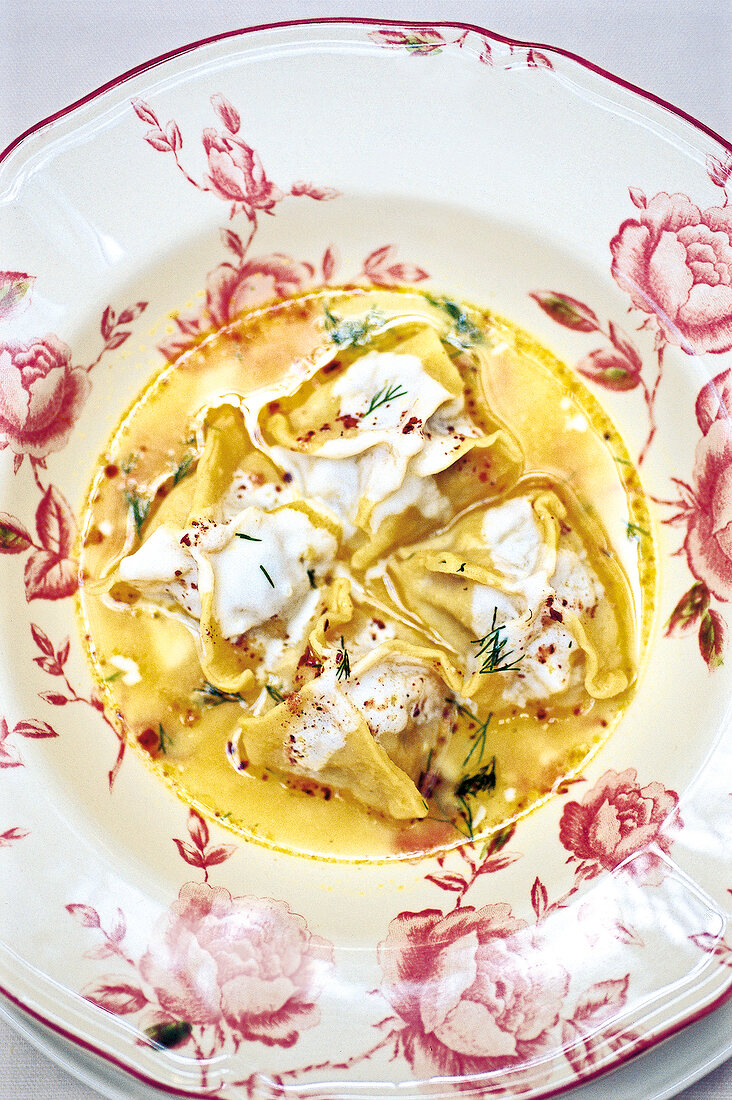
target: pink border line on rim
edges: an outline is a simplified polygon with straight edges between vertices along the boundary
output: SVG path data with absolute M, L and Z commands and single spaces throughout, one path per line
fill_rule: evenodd
M 424 22 L 342 16 L 327 17 L 266 23 L 219 33 L 176 48 L 137 65 L 91 91 L 84 96 L 36 123 L 17 136 L 0 154 L 0 165 L 21 142 L 47 125 L 70 113 L 106 92 L 171 59 L 216 42 L 261 31 L 313 25 L 392 26 L 419 29 L 445 27 L 478 33 L 496 42 L 511 46 L 550 52 L 569 59 L 592 72 L 670 112 L 704 133 L 732 153 L 732 143 L 693 116 L 659 96 L 615 75 L 577 54 L 559 47 L 509 38 L 474 24 L 455 21 Z
M 568 59 L 591 72 L 677 116 L 718 143 L 732 154 L 732 143 L 693 116 L 653 93 L 615 75 L 575 53 L 558 47 L 509 38 L 474 24 L 455 21 L 426 22 L 365 17 L 334 16 L 268 23 L 221 32 L 163 53 L 126 71 L 33 125 L 16 137 L 0 154 L 0 164 L 27 138 L 45 127 L 131 79 L 170 60 L 212 43 L 262 31 L 314 25 L 389 26 L 420 29 L 449 28 L 474 32 L 501 44 L 550 52 Z M 183 1091 L 155 1079 L 47 1018 L 0 985 L 0 995 L 31 1018 L 73 1045 L 88 1052 L 163 1094 L 197 1100 L 212 1096 L 211 1092 Z M 729 987 L 714 1000 L 679 1023 L 642 1042 L 636 1049 L 619 1056 L 613 1064 L 592 1072 L 566 1085 L 537 1095 L 536 1100 L 546 1100 L 568 1092 L 612 1071 L 647 1052 L 661 1042 L 704 1018 L 732 998 L 732 980 Z M 472 1095 L 480 1096 L 479 1087 Z
M 31 1018 L 60 1037 L 164 1095 L 194 1100 L 211 1100 L 217 1095 L 209 1089 L 205 1092 L 195 1091 L 185 1091 L 150 1077 L 144 1072 L 96 1046 L 90 1041 L 49 1020 L 41 1013 L 33 1009 L 0 984 L 0 995 Z M 673 1025 L 662 1031 L 656 1037 L 645 1040 L 637 1048 L 622 1055 L 611 1065 L 593 1071 L 567 1084 L 536 1095 L 534 1100 L 547 1100 L 567 1094 L 582 1086 L 619 1069 L 630 1061 L 642 1056 L 665 1040 L 705 1018 L 732 998 L 732 983 L 723 993 L 708 1005 L 697 1011 L 682 1023 Z M 478 1098 L 485 1094 L 479 1084 L 476 1088 L 464 1090 L 464 1096 Z M 392 1082 L 390 1087 L 394 1097 L 398 1096 L 399 1084 Z M 436 1100 L 445 1100 L 451 1094 L 444 1093 L 436 1095 Z

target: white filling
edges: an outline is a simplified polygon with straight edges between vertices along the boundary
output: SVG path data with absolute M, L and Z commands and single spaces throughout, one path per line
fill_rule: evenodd
M 314 692 L 307 699 L 298 713 L 299 724 L 296 732 L 292 732 L 288 741 L 283 746 L 283 752 L 288 763 L 293 769 L 310 774 L 320 771 L 338 749 L 346 744 L 346 735 L 359 726 L 359 713 L 337 687 L 335 669 L 328 669 L 315 682 Z
M 118 669 L 122 674 L 121 679 L 123 684 L 127 686 L 132 686 L 141 681 L 141 675 L 137 663 L 131 658 L 121 655 L 112 655 L 109 659 L 109 663 Z
M 137 552 L 120 562 L 120 577 L 139 585 L 151 600 L 162 597 L 177 603 L 195 618 L 201 618 L 199 591 L 213 593 L 213 614 L 225 638 L 236 637 L 292 609 L 296 617 L 302 600 L 311 591 L 308 569 L 317 569 L 332 562 L 337 549 L 336 538 L 327 531 L 315 526 L 303 511 L 287 507 L 267 513 L 254 506 L 245 509 L 227 523 L 205 522 L 180 532 L 164 527 L 157 529 Z
M 222 518 L 227 521 L 247 507 L 254 506 L 265 511 L 271 511 L 279 506 L 289 503 L 296 497 L 289 487 L 277 485 L 242 471 L 236 471 L 231 486 L 220 502 Z
M 407 725 L 410 719 L 421 725 L 441 716 L 444 708 L 444 690 L 429 669 L 419 664 L 383 661 L 375 664 L 359 675 L 353 675 L 341 685 L 344 692 L 360 711 L 368 725 L 375 731 L 376 735 L 401 732 Z
M 187 614 L 196 619 L 200 619 L 201 607 L 198 586 L 198 571 L 196 563 L 189 552 L 180 542 L 183 532 L 166 526 L 160 526 L 146 539 L 138 550 L 121 561 L 119 567 L 119 577 L 139 587 L 150 601 L 178 604 Z
M 504 700 L 518 705 L 563 693 L 578 680 L 580 670 L 575 655 L 580 652 L 573 634 L 562 623 L 547 617 L 548 599 L 553 596 L 553 605 L 560 614 L 567 610 L 579 616 L 595 606 L 604 590 L 584 560 L 573 550 L 563 547 L 556 552 L 542 541 L 541 529 L 528 498 L 514 498 L 487 512 L 482 529 L 485 544 L 491 551 L 494 566 L 505 579 L 505 590 L 475 584 L 472 595 L 472 625 L 477 638 L 486 638 L 494 625 L 501 628 L 497 640 L 505 642 L 496 665 L 518 663 L 514 668 L 502 673 Z M 488 655 L 471 653 L 472 671 L 479 670 Z
M 274 461 L 293 475 L 295 486 L 302 493 L 326 506 L 345 525 L 353 525 L 362 498 L 384 507 L 371 515 L 369 527 L 374 531 L 385 515 L 404 510 L 405 504 L 393 498 L 403 489 L 407 504 L 418 503 L 426 516 L 439 515 L 446 504 L 432 482 L 424 494 L 418 488 L 426 478 L 450 466 L 466 438 L 478 438 L 479 432 L 463 412 L 463 397 L 455 398 L 425 370 L 421 360 L 414 355 L 372 351 L 354 361 L 334 385 L 333 393 L 341 398 L 339 416 L 359 417 L 358 431 L 354 435 L 328 440 L 313 454 L 296 453 L 278 445 L 268 449 Z M 392 392 L 396 395 L 368 412 L 370 405 Z

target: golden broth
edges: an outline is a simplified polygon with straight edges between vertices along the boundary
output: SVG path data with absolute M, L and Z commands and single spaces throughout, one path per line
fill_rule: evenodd
M 247 708 L 275 706 L 303 679 L 271 683 L 263 667 L 255 691 L 227 692 L 205 683 L 198 640 L 185 616 L 149 606 L 121 586 L 104 585 L 122 556 L 136 549 L 161 508 L 184 517 L 193 497 L 204 437 L 203 410 L 276 384 L 296 371 L 300 385 L 294 396 L 279 396 L 266 406 L 260 426 L 264 436 L 282 415 L 299 416 L 297 401 L 317 392 L 322 364 L 333 361 L 335 339 L 336 370 L 355 360 L 373 341 L 386 349 L 426 323 L 437 331 L 462 379 L 467 410 L 481 430 L 506 433 L 497 450 L 473 448 L 434 477 L 440 493 L 450 501 L 450 516 L 431 523 L 413 507 L 397 517 L 398 536 L 385 520 L 370 539 L 359 530 L 341 540 L 336 561 L 352 580 L 355 608 L 352 620 L 329 628 L 348 645 L 371 630 L 376 645 L 387 615 L 405 642 L 424 645 L 426 633 L 403 602 L 410 558 L 400 566 L 399 546 L 419 545 L 466 520 L 479 508 L 525 494 L 558 498 L 563 509 L 562 537 L 583 546 L 604 590 L 591 628 L 629 651 L 622 658 L 637 671 L 648 639 L 654 602 L 655 560 L 651 521 L 636 472 L 613 425 L 577 377 L 523 332 L 492 314 L 412 291 L 328 289 L 256 310 L 211 336 L 163 370 L 146 387 L 121 422 L 95 472 L 82 523 L 79 609 L 87 650 L 109 714 L 131 744 L 180 797 L 242 835 L 276 848 L 327 859 L 378 860 L 401 857 L 488 836 L 542 801 L 578 771 L 616 725 L 634 693 L 634 681 L 605 698 L 592 697 L 585 688 L 558 698 L 509 704 L 497 694 L 501 663 L 468 699 L 445 684 L 441 734 L 422 763 L 411 759 L 413 776 L 430 809 L 422 820 L 388 818 L 329 784 L 254 765 L 231 753 L 232 735 Z M 459 603 L 458 577 L 450 576 Z M 271 701 L 260 701 L 267 683 Z

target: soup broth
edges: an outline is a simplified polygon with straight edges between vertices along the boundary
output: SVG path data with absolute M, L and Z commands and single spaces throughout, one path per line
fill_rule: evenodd
M 512 324 L 481 309 L 419 292 L 330 288 L 255 310 L 207 338 L 156 375 L 125 415 L 95 471 L 82 525 L 79 609 L 86 647 L 110 717 L 155 773 L 192 806 L 244 836 L 276 848 L 326 859 L 375 860 L 399 858 L 488 837 L 545 799 L 575 775 L 617 724 L 633 695 L 651 624 L 655 583 L 654 537 L 638 476 L 612 423 L 576 376 Z

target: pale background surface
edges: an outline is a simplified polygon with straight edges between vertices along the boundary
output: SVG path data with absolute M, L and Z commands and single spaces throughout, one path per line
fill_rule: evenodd
M 133 66 L 191 41 L 248 25 L 281 20 L 332 15 L 357 15 L 383 18 L 474 22 L 508 36 L 566 48 L 672 103 L 728 139 L 732 138 L 732 4 L 727 0 L 564 0 L 560 4 L 546 0 L 226 0 L 197 0 L 193 3 L 176 0 L 15 0 L 0 0 L 0 150 L 27 128 Z M 97 1100 L 98 1094 L 56 1067 L 0 1019 L 0 1100 Z M 732 1064 L 731 1060 L 702 1081 L 679 1094 L 679 1100 L 732 1100 Z M 628 1100 L 613 1094 L 608 1086 L 608 1100 Z M 136 1096 L 131 1083 L 129 1097 Z

